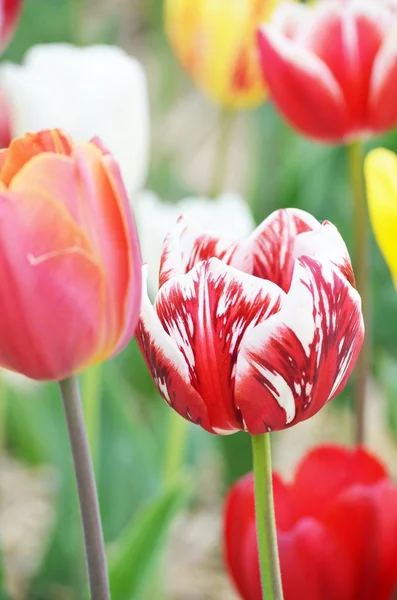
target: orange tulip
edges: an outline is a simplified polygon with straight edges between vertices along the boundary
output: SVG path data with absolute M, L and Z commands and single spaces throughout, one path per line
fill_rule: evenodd
M 266 98 L 267 92 L 261 71 L 256 40 L 257 30 L 260 24 L 269 20 L 279 0 L 219 0 L 165 0 L 165 18 L 167 35 L 180 62 L 190 75 L 198 87 L 217 103 L 232 108 L 248 108 L 261 104 Z
M 75 143 L 70 137 L 58 130 L 48 130 L 15 139 L 8 149 L 0 151 L 0 342 L 0 365 L 38 380 L 60 380 L 103 360 L 120 351 L 132 337 L 137 320 L 141 297 L 140 252 L 135 228 L 118 167 L 112 157 L 96 139 L 86 143 Z

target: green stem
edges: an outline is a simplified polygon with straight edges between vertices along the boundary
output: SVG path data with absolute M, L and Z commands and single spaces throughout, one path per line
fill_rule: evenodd
M 361 296 L 364 321 L 367 330 L 361 351 L 357 361 L 355 376 L 355 387 L 354 392 L 355 402 L 356 424 L 355 438 L 357 444 L 363 444 L 365 439 L 365 406 L 367 383 L 370 361 L 369 307 L 369 277 L 368 256 L 369 252 L 368 231 L 368 216 L 366 203 L 363 173 L 363 160 L 361 144 L 358 140 L 348 145 L 349 165 L 351 185 L 354 202 L 354 216 L 355 270 L 357 289 Z
M 104 542 L 102 529 L 94 474 L 85 427 L 83 411 L 81 403 L 77 378 L 72 377 L 59 382 L 68 430 L 73 459 L 79 497 L 82 522 L 84 534 L 87 564 L 91 596 L 91 600 L 110 600 L 110 594 Z
M 279 561 L 273 497 L 270 437 L 270 433 L 252 436 L 253 468 L 254 475 L 255 505 L 258 548 L 263 600 L 283 600 L 283 594 Z
M 212 180 L 210 188 L 210 197 L 215 198 L 218 194 L 222 192 L 222 187 L 224 183 L 227 171 L 229 153 L 228 152 L 230 144 L 235 114 L 233 110 L 223 108 L 220 112 L 218 131 L 218 137 L 216 145 L 216 153 L 214 161 L 214 167 Z
M 183 467 L 185 455 L 186 442 L 188 430 L 188 422 L 177 413 L 174 411 L 170 411 L 167 433 L 166 451 L 164 463 L 164 480 L 165 488 L 174 479 L 181 469 Z
M 82 376 L 82 395 L 84 414 L 88 439 L 93 459 L 94 466 L 97 464 L 100 428 L 100 419 L 101 383 L 102 365 L 97 365 L 88 369 Z

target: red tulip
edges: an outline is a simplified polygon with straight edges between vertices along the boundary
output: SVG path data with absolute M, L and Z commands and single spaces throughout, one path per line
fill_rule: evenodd
M 346 142 L 358 137 L 374 135 L 389 130 L 397 123 L 397 94 L 396 90 L 397 70 L 397 11 L 389 0 L 378 0 L 372 3 L 366 0 L 334 1 L 330 0 L 312 7 L 286 2 L 275 14 L 273 22 L 262 26 L 258 35 L 262 71 L 269 87 L 271 98 L 289 123 L 304 135 L 326 142 Z
M 397 583 L 397 486 L 390 481 L 381 463 L 363 449 L 350 450 L 335 446 L 322 446 L 311 451 L 301 463 L 291 484 L 284 482 L 277 474 L 273 475 L 276 517 L 281 569 L 285 600 L 391 600 L 391 595 Z M 239 480 L 231 489 L 226 500 L 224 516 L 224 548 L 227 567 L 235 586 L 244 600 L 262 600 L 261 594 L 256 537 L 253 478 L 251 474 Z
M 160 289 L 153 308 L 148 298 L 144 299 L 137 334 L 138 342 L 160 393 L 178 413 L 212 433 L 231 433 L 242 429 L 254 434 L 288 427 L 313 415 L 343 388 L 356 360 L 363 337 L 363 323 L 359 297 L 353 286 L 353 273 L 345 244 L 334 226 L 329 223 L 320 224 L 309 214 L 298 210 L 277 210 L 243 242 L 205 232 L 198 232 L 181 220 L 165 241 L 160 274 Z
M 4 49 L 10 40 L 15 29 L 16 25 L 22 6 L 22 0 L 0 0 L 0 47 Z
M 141 295 L 141 262 L 137 237 L 119 170 L 111 155 L 95 139 L 88 143 L 74 143 L 70 137 L 57 130 L 49 130 L 15 139 L 8 149 L 0 151 L 0 277 L 2 284 L 0 291 L 0 366 L 40 380 L 59 380 L 103 360 L 122 349 L 132 336 L 137 322 Z

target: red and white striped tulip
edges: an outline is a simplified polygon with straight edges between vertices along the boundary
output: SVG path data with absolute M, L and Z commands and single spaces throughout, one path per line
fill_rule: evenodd
M 159 392 L 180 415 L 213 433 L 228 434 L 242 429 L 254 434 L 286 428 L 312 416 L 344 387 L 357 358 L 363 338 L 363 323 L 360 298 L 354 287 L 354 278 L 347 249 L 336 228 L 328 222 L 321 224 L 309 214 L 296 209 L 283 209 L 272 214 L 245 241 L 198 231 L 181 219 L 165 241 L 160 274 L 160 287 L 154 306 L 144 297 L 137 333 L 138 342 Z
M 15 139 L 8 148 L 0 152 L 0 280 L 0 366 L 39 380 L 60 380 L 108 358 L 121 350 L 132 337 L 138 319 L 141 297 L 141 261 L 138 240 L 126 193 L 117 164 L 98 139 L 86 143 L 75 142 L 60 130 L 48 130 Z
M 302 134 L 324 142 L 344 143 L 357 138 L 371 136 L 387 131 L 397 123 L 397 15 L 396 6 L 389 0 L 379 0 L 372 2 L 365 0 L 329 0 L 311 7 L 286 1 L 275 13 L 272 22 L 261 27 L 258 36 L 262 73 L 269 87 L 271 99 L 290 124 Z

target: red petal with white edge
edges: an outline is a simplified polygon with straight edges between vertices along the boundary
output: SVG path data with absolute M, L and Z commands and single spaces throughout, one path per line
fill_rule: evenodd
M 312 231 L 303 233 L 296 238 L 292 256 L 296 259 L 302 256 L 310 256 L 323 262 L 328 260 L 339 269 L 344 277 L 355 287 L 355 279 L 350 257 L 345 242 L 334 225 L 325 220 L 317 229 Z
M 243 428 L 241 415 L 234 403 L 234 391 L 235 369 L 241 341 L 245 333 L 279 310 L 284 293 L 274 284 L 246 274 L 226 265 L 214 257 L 208 261 L 201 262 L 185 275 L 173 278 L 160 288 L 156 301 L 155 308 L 165 331 L 172 339 L 183 356 L 188 369 L 190 384 L 203 400 L 206 406 L 210 425 L 209 430 L 218 433 L 230 433 Z
M 392 127 L 397 123 L 397 109 L 396 92 L 397 70 L 397 40 L 393 31 L 386 39 L 376 58 L 373 69 L 371 83 L 368 118 L 369 128 L 376 132 L 386 131 Z M 394 19 L 397 29 L 397 14 Z
M 165 238 L 161 260 L 159 279 L 159 287 L 175 276 L 185 274 L 200 262 L 214 257 L 231 266 L 248 273 L 252 273 L 252 257 L 239 240 L 226 236 L 220 236 L 212 232 L 202 232 L 195 229 L 184 217 L 180 217 L 176 226 Z
M 322 226 L 313 216 L 306 212 L 298 209 L 281 209 L 272 213 L 251 235 L 245 244 L 249 253 L 253 255 L 253 274 L 263 279 L 272 281 L 287 292 L 290 286 L 295 258 L 294 249 L 297 236 L 302 233 L 318 229 Z
M 384 7 L 363 2 L 348 2 L 343 8 L 333 3 L 320 3 L 315 12 L 317 13 L 314 25 L 306 37 L 300 41 L 326 64 L 335 78 L 343 93 L 349 114 L 351 133 L 365 130 L 367 126 L 366 117 L 372 68 L 376 55 L 380 48 L 388 25 L 389 11 Z
M 356 291 L 329 262 L 322 263 L 313 258 L 305 256 L 297 260 L 290 290 L 280 312 L 251 330 L 242 341 L 237 363 L 235 393 L 235 404 L 240 409 L 248 433 L 255 434 L 286 428 L 312 416 L 343 387 L 353 368 L 361 346 L 364 330 L 360 297 Z
M 349 132 L 349 117 L 342 91 L 327 65 L 311 52 L 300 45 L 280 34 L 273 25 L 266 25 L 259 30 L 258 39 L 261 64 L 263 76 L 268 85 L 273 100 L 286 119 L 292 126 L 305 135 L 319 140 L 333 142 L 343 140 Z
M 176 343 L 164 330 L 155 310 L 151 304 L 147 294 L 146 285 L 136 334 L 137 341 L 153 379 L 160 393 L 170 406 L 186 419 L 201 425 L 205 429 L 212 431 L 209 422 L 208 413 L 204 402 L 191 385 L 188 366 L 183 355 L 179 350 Z M 144 267 L 144 275 L 146 275 L 146 267 Z

